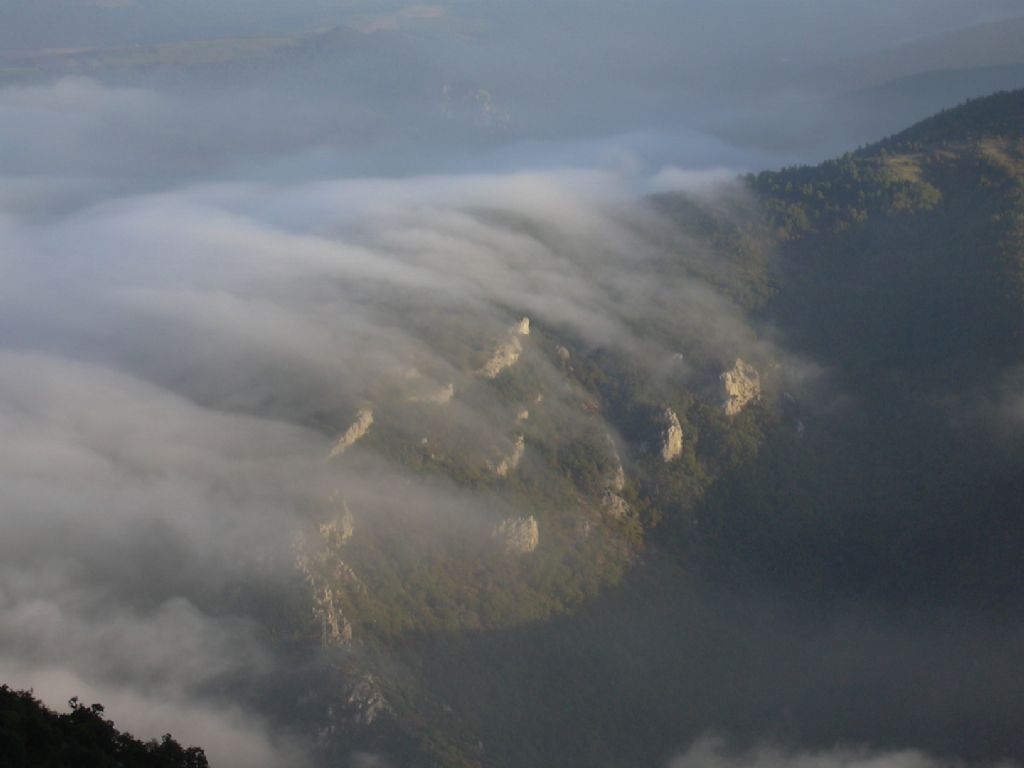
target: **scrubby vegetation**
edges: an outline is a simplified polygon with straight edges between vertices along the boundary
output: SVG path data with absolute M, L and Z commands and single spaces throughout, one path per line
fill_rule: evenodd
M 7 768 L 207 768 L 208 763 L 203 750 L 197 747 L 183 747 L 168 734 L 159 741 L 142 742 L 129 734 L 120 732 L 104 715 L 104 707 L 99 704 L 85 705 L 76 698 L 69 700 L 70 713 L 60 714 L 47 708 L 28 691 L 17 691 L 0 684 L 0 763 Z

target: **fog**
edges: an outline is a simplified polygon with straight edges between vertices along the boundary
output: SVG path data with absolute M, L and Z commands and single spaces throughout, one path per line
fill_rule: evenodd
M 445 435 L 468 453 L 510 449 L 514 412 L 481 383 L 480 365 L 520 318 L 529 317 L 540 337 L 630 356 L 650 381 L 702 386 L 700 366 L 724 369 L 738 357 L 779 367 L 778 386 L 823 407 L 849 394 L 830 390 L 827 370 L 790 347 L 780 330 L 750 316 L 720 287 L 708 246 L 655 211 L 646 195 L 678 190 L 727 215 L 750 204 L 738 174 L 813 158 L 882 136 L 886 117 L 834 133 L 830 106 L 850 92 L 920 72 L 902 64 L 880 78 L 864 64 L 879 51 L 915 51 L 960 30 L 1016 16 L 1016 1 L 752 2 L 543 3 L 229 2 L 41 0 L 0 4 L 0 515 L 0 682 L 28 689 L 57 709 L 71 696 L 102 701 L 118 726 L 146 739 L 165 733 L 205 748 L 214 766 L 303 765 L 314 760 L 305 734 L 264 699 L 292 671 L 253 595 L 295 584 L 295 534 L 310 528 L 336 493 L 377 521 L 411 513 L 438 526 L 441 537 L 488 530 L 511 510 L 499 495 L 413 472 L 379 444 L 360 445 L 340 463 L 325 459 L 361 407 L 394 435 L 439 422 L 430 398 L 450 386 Z M 735 728 L 764 746 L 729 747 L 727 737 L 681 737 L 670 768 L 927 768 L 948 764 L 914 743 L 861 746 L 780 746 L 740 720 L 699 726 Z M 579 398 L 539 341 L 525 353 L 550 392 L 544 406 L 553 421 L 582 425 Z M 287 39 L 255 54 L 152 54 L 149 45 L 269 37 Z M 1003 408 L 1020 418 L 1020 401 L 1008 394 Z M 424 422 L 402 423 L 414 403 Z M 352 765 L 376 764 L 369 754 L 356 753 Z M 766 646 L 790 630 L 767 629 Z M 523 473 L 550 471 L 528 459 Z
M 687 239 L 634 201 L 639 189 L 689 188 L 713 199 L 741 196 L 727 171 L 691 173 L 668 167 L 651 176 L 597 168 L 294 182 L 295 170 L 276 180 L 208 182 L 174 186 L 141 175 L 152 126 L 171 110 L 160 94 L 81 79 L 0 93 L 0 110 L 18 115 L 7 135 L 23 174 L 6 181 L 2 244 L 0 419 L 6 436 L 0 466 L 4 493 L 2 670 L 7 683 L 30 687 L 55 706 L 71 695 L 101 699 L 120 726 L 149 737 L 158 726 L 203 747 L 219 765 L 280 764 L 293 749 L 287 733 L 265 729 L 265 714 L 246 710 L 234 693 L 279 673 L 254 616 L 217 614 L 218 597 L 238 582 L 291 580 L 291 538 L 339 487 L 353 507 L 378 516 L 410 508 L 455 532 L 500 520 L 501 500 L 417 480 L 395 464 L 368 454 L 339 469 L 324 464 L 329 449 L 361 403 L 372 402 L 383 419 L 393 398 L 452 384 L 457 396 L 444 416 L 466 446 L 485 452 L 510 418 L 507 407 L 473 391 L 477 377 L 437 343 L 492 344 L 519 315 L 571 334 L 585 344 L 632 350 L 656 370 L 675 350 L 635 332 L 638 323 L 697 341 L 723 363 L 740 354 L 757 359 L 784 354 L 728 301 L 700 279 L 644 277 L 666 254 L 650 236 L 653 227 L 685 244 Z M 104 128 L 126 108 L 131 116 L 113 139 Z M 48 152 L 33 141 L 46 135 L 58 151 Z M 404 384 L 414 367 L 424 378 Z
M 161 175 L 194 177 L 286 172 L 300 156 L 305 173 L 353 175 L 520 169 L 523 165 L 618 162 L 625 155 L 651 173 L 660 165 L 754 169 L 826 157 L 875 139 L 981 90 L 1019 85 L 1019 3 L 1008 0 L 876 3 L 854 6 L 847 2 L 646 2 L 634 7 L 611 3 L 517 3 L 467 2 L 412 6 L 375 2 L 239 3 L 94 2 L 51 0 L 29 4 L 8 2 L 0 44 L 0 82 L 28 88 L 8 98 L 12 172 L 75 165 L 65 131 L 98 131 L 120 160 L 119 174 L 153 181 Z M 105 109 L 90 115 L 94 125 L 79 125 L 87 116 L 67 112 L 27 149 L 15 143 L 26 113 L 58 109 L 76 98 L 100 99 L 86 82 L 67 82 L 54 93 L 36 90 L 48 77 L 97 78 L 128 88 L 104 95 Z M 79 152 L 80 173 L 103 161 Z M 905 81 L 922 75 L 939 77 L 937 86 Z
M 851 747 L 819 752 L 810 751 L 796 753 L 773 746 L 764 746 L 748 750 L 730 750 L 719 738 L 705 737 L 693 745 L 685 754 L 670 763 L 671 768 L 798 768 L 931 768 L 958 764 L 947 759 L 935 758 L 914 750 L 879 752 L 860 747 Z

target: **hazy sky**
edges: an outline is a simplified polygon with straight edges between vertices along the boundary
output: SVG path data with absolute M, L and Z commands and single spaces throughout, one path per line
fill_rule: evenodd
M 115 155 L 134 124 L 155 120 L 152 131 L 132 136 L 125 170 L 152 177 L 154 162 L 173 165 L 179 177 L 195 170 L 233 174 L 286 157 L 290 168 L 299 154 L 328 174 L 401 173 L 518 168 L 525 162 L 544 165 L 625 162 L 748 169 L 824 158 L 873 139 L 982 90 L 1024 84 L 1024 21 L 951 40 L 941 35 L 1008 16 L 1024 16 L 1020 0 L 915 0 L 852 2 L 845 0 L 702 0 L 625 3 L 608 1 L 395 3 L 234 0 L 41 0 L 3 3 L 0 49 L 7 49 L 8 82 L 35 86 L 46 80 L 30 74 L 41 63 L 53 71 L 154 92 L 152 110 L 125 110 L 99 133 L 111 137 Z M 115 46 L 230 36 L 306 34 L 341 24 L 373 34 L 320 39 L 262 58 L 203 64 L 192 52 L 181 54 L 185 69 L 54 59 L 11 58 L 10 50 Z M 912 74 L 975 67 L 975 81 L 902 91 L 867 110 L 848 93 Z M 23 151 L 16 153 L 13 170 L 33 164 Z M 994 72 L 976 68 L 1010 64 L 1019 69 Z M 145 158 L 133 150 L 148 142 L 154 146 Z M 38 143 L 28 156 L 53 154 Z M 67 152 L 59 145 L 52 166 Z
M 848 0 L 717 0 L 647 0 L 638 4 L 595 0 L 517 1 L 471 0 L 415 3 L 380 0 L 296 0 L 286 3 L 270 0 L 5 0 L 0 7 L 4 19 L 0 47 L 10 48 L 116 45 L 211 36 L 277 34 L 385 17 L 417 5 L 443 9 L 455 27 L 487 30 L 490 35 L 541 39 L 549 32 L 568 36 L 585 32 L 589 40 L 620 39 L 624 44 L 645 40 L 633 50 L 634 56 L 650 53 L 652 33 L 661 45 L 694 49 L 702 56 L 725 52 L 730 56 L 772 49 L 781 54 L 834 52 L 836 44 L 844 51 L 866 50 L 912 38 L 1021 12 L 1020 3 L 1013 0 L 869 0 L 861 3 Z

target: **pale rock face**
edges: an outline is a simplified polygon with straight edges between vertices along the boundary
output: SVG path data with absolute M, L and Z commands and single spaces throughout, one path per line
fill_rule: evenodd
M 509 454 L 494 462 L 488 462 L 489 468 L 496 477 L 503 478 L 507 477 L 511 472 L 518 468 L 525 453 L 525 438 L 521 435 L 517 435 L 513 443 L 512 449 Z
M 504 370 L 514 365 L 518 360 L 522 352 L 522 345 L 518 337 L 513 336 L 498 346 L 490 358 L 480 370 L 480 374 L 486 379 L 494 379 Z
M 332 519 L 319 525 L 319 530 L 321 537 L 329 547 L 337 550 L 341 548 L 347 543 L 354 533 L 354 518 L 346 503 L 341 500 L 339 513 Z M 337 502 L 336 498 L 332 498 L 332 502 Z
M 391 707 L 373 676 L 368 674 L 357 681 L 353 686 L 345 703 L 345 708 L 352 721 L 365 726 L 371 725 L 380 717 L 393 712 Z
M 314 618 L 325 625 L 326 631 L 325 641 L 328 647 L 350 647 L 353 637 L 352 626 L 345 616 L 340 601 L 340 589 L 354 589 L 365 593 L 366 587 L 356 574 L 341 558 L 341 552 L 354 533 L 354 519 L 346 504 L 341 501 L 341 509 L 334 518 L 321 524 L 318 530 L 319 536 L 310 541 L 302 532 L 297 535 L 294 542 L 295 565 L 312 589 L 312 610 Z
M 660 450 L 661 457 L 666 462 L 672 461 L 681 454 L 683 447 L 683 435 L 681 425 L 677 415 L 672 409 L 666 408 L 663 414 L 663 419 L 665 425 Z
M 617 520 L 626 516 L 629 511 L 629 505 L 623 498 L 608 488 L 604 493 L 602 499 L 602 507 L 606 514 L 610 517 Z
M 523 349 L 520 337 L 530 336 L 530 318 L 524 317 L 509 329 L 505 340 L 499 344 L 490 358 L 479 371 L 480 375 L 488 379 L 496 378 L 502 371 L 512 366 L 518 361 Z
M 533 552 L 539 544 L 539 528 L 535 516 L 508 518 L 496 526 L 493 532 L 493 536 L 499 543 L 506 554 L 515 555 L 523 555 Z
M 755 368 L 738 357 L 735 364 L 731 370 L 722 373 L 720 377 L 725 397 L 724 411 L 730 417 L 740 413 L 749 403 L 758 399 L 761 393 L 759 373 Z
M 608 488 L 615 493 L 621 492 L 625 486 L 626 479 L 620 456 L 615 443 L 611 435 L 606 433 L 605 437 L 607 442 L 613 463 L 613 469 L 606 479 Z
M 353 635 L 351 625 L 336 601 L 335 589 L 332 584 L 331 571 L 337 567 L 327 549 L 313 550 L 301 535 L 296 541 L 295 547 L 297 568 L 312 588 L 312 610 L 314 619 L 325 624 L 327 630 L 325 640 L 327 645 L 333 647 L 347 647 L 351 645 Z
M 334 593 L 331 587 L 321 584 L 314 594 L 314 615 L 321 618 L 326 622 L 327 630 L 327 645 L 331 647 L 350 647 L 353 637 L 352 626 L 334 600 Z
M 355 420 L 338 439 L 328 455 L 328 460 L 338 457 L 367 434 L 374 421 L 372 409 L 364 408 L 358 411 Z
M 517 413 L 516 420 L 517 423 L 523 423 L 529 419 L 530 414 L 528 409 L 523 408 Z

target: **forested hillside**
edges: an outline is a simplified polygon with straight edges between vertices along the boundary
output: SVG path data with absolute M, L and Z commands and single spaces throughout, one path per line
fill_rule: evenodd
M 434 541 L 421 513 L 392 531 L 342 515 L 323 532 L 327 548 L 346 568 L 331 598 L 346 616 L 322 691 L 353 691 L 338 747 L 388 751 L 415 766 L 658 765 L 680 741 L 713 727 L 786 733 L 794 721 L 821 740 L 914 735 L 923 747 L 991 758 L 1024 748 L 1013 725 L 985 719 L 980 702 L 989 687 L 1016 707 L 1021 693 L 997 672 L 1005 660 L 971 636 L 944 639 L 956 652 L 940 661 L 962 685 L 958 695 L 934 681 L 920 684 L 913 712 L 878 704 L 859 687 L 871 679 L 876 691 L 903 690 L 939 661 L 906 647 L 881 663 L 872 641 L 832 635 L 831 623 L 854 611 L 873 618 L 880 633 L 949 632 L 949 617 L 967 615 L 985 625 L 1024 607 L 1024 576 L 1016 563 L 1024 540 L 1024 419 L 1021 360 L 1024 311 L 1024 92 L 979 99 L 835 161 L 749 176 L 743 193 L 724 196 L 662 195 L 651 200 L 650 234 L 677 247 L 650 267 L 665 284 L 703 282 L 728 299 L 761 333 L 758 359 L 736 361 L 712 331 L 637 316 L 637 333 L 680 349 L 673 366 L 656 375 L 642 358 L 593 343 L 560 326 L 535 324 L 530 335 L 513 338 L 516 358 L 468 396 L 520 414 L 511 433 L 529 457 L 519 469 L 459 459 L 458 437 L 427 450 L 404 448 L 430 427 L 406 411 L 390 416 L 364 443 L 430 475 L 492 493 L 496 505 L 540 534 L 516 539 L 495 559 L 485 531 Z M 963 720 L 985 728 L 985 739 L 943 729 L 938 714 L 957 695 L 963 696 Z M 802 657 L 821 653 L 822 676 L 801 684 Z M 734 692 L 752 678 L 773 681 L 739 706 Z M 435 350 L 473 336 L 461 326 L 432 340 Z M 483 340 L 456 354 L 488 364 Z M 736 634 L 735 626 L 748 621 L 760 629 Z
M 1024 96 L 1019 92 L 998 94 L 943 113 L 889 139 L 817 167 L 761 174 L 748 180 L 777 241 L 783 272 L 781 288 L 768 313 L 794 345 L 824 365 L 846 402 L 807 421 L 807 430 L 795 446 L 778 445 L 721 490 L 711 517 L 722 529 L 723 558 L 738 542 L 729 538 L 729 525 L 752 526 L 741 538 L 749 548 L 789 530 L 793 546 L 775 553 L 788 563 L 776 576 L 804 589 L 834 588 L 851 595 L 869 593 L 879 599 L 931 599 L 1020 605 L 1024 584 L 1011 556 L 1024 540 L 1019 500 L 1022 488 L 1019 386 L 1024 322 Z M 790 556 L 809 549 L 818 561 L 802 569 Z M 819 546 L 807 548 L 805 536 L 815 536 Z

